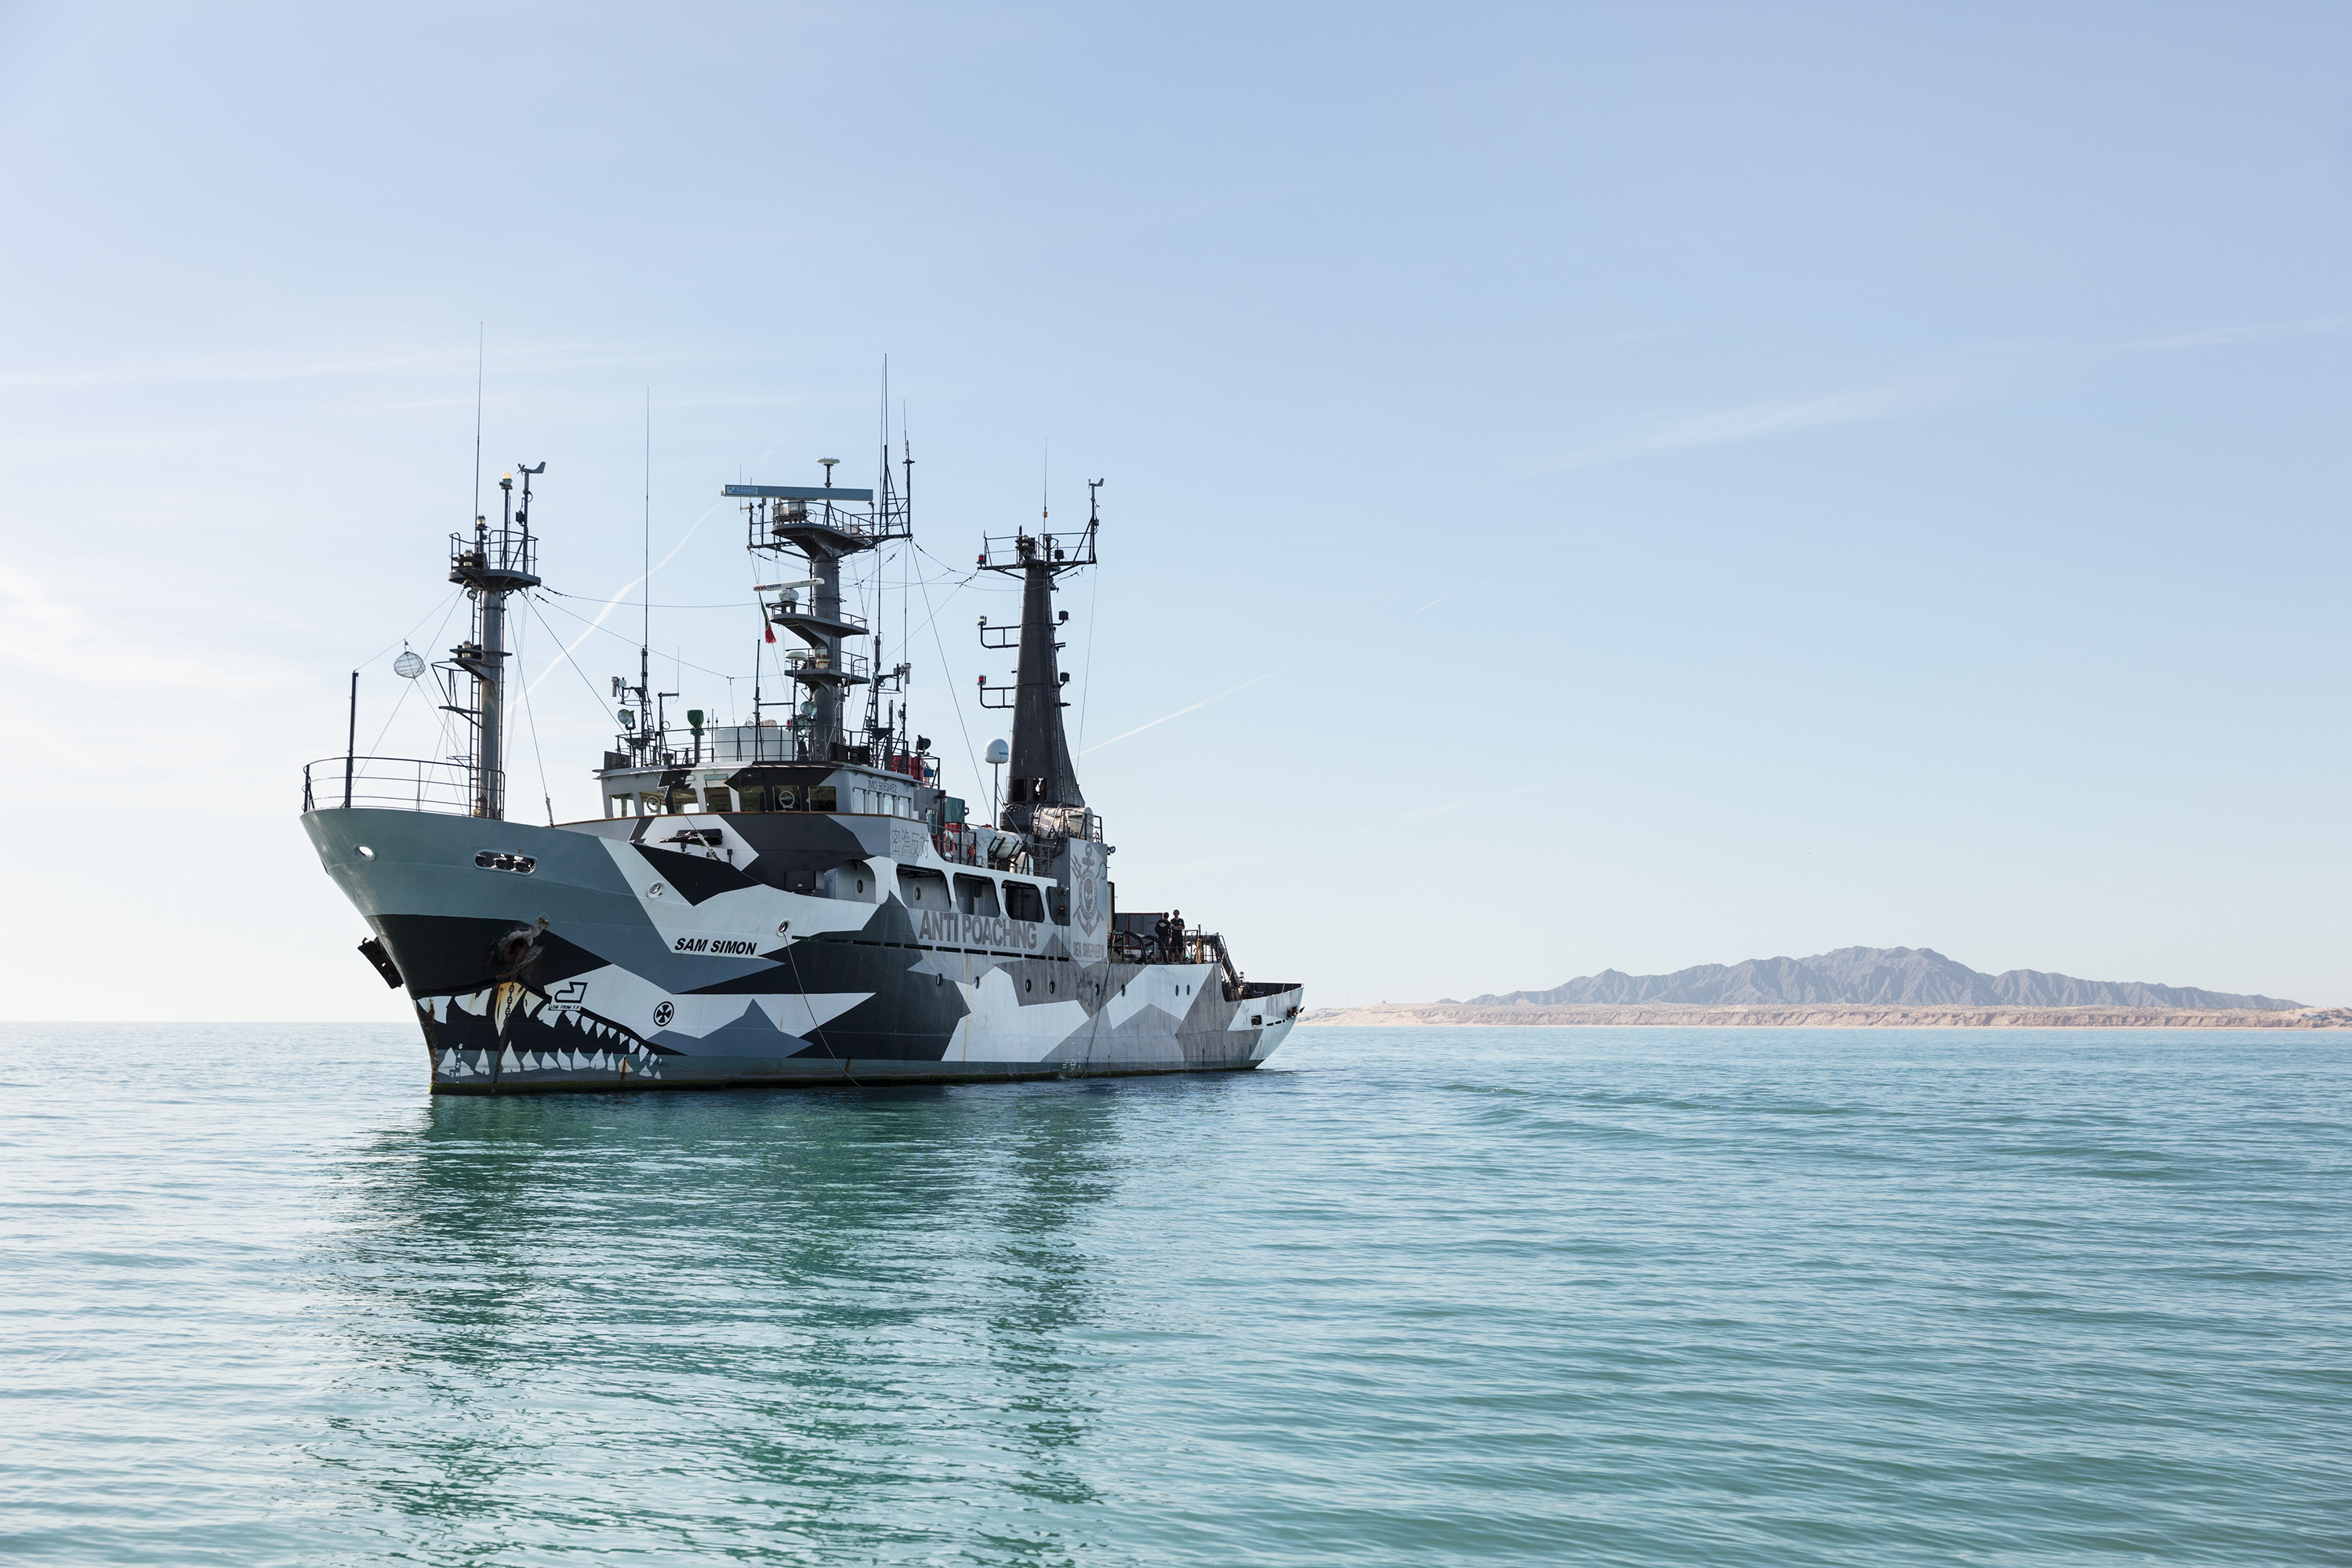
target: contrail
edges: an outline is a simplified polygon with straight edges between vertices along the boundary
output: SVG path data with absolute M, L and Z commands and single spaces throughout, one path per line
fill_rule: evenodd
M 1088 754 L 1150 729 L 1196 710 L 1216 700 L 1266 679 L 1314 657 L 1309 654 L 1209 697 L 1084 750 L 1080 754 Z M 1494 579 L 1490 577 L 1440 595 L 1409 614 L 1417 615 L 1449 598 L 1482 586 Z
M 583 631 L 526 688 L 526 696 L 530 693 L 590 636 L 598 629 L 613 609 L 621 605 L 625 596 L 641 584 L 646 583 L 681 551 L 705 520 L 725 503 L 722 500 L 697 518 L 673 549 L 647 572 L 620 587 L 600 609 Z
M 1416 822 L 1474 806 L 1551 791 L 1559 786 L 1551 784 L 1537 784 L 1508 790 L 1477 795 L 1400 816 L 1384 816 L 1380 821 L 1315 840 L 1287 846 L 1272 853 L 1275 858 L 1286 858 L 1373 833 L 1391 830 L 1396 825 Z M 1171 874 L 1218 868 L 1243 864 L 1263 864 L 1267 856 L 1261 853 L 1207 861 L 1181 862 L 1161 868 Z
M 681 551 L 703 521 L 726 503 L 723 499 L 696 519 L 676 546 L 646 573 L 619 588 L 599 611 L 577 639 L 564 648 L 557 662 L 566 658 L 598 628 L 612 610 L 621 605 L 625 597 L 641 583 L 646 582 Z M 539 678 L 530 682 L 526 693 L 533 692 L 556 668 L 556 663 L 551 663 Z M 781 436 L 751 467 L 757 469 L 771 456 L 784 437 Z
M 1408 614 L 1416 616 L 1450 598 L 1483 586 L 1494 580 L 1490 577 L 1439 595 Z
M 1179 717 L 1184 716 L 1224 697 L 1261 682 L 1314 657 L 1309 654 L 1184 707 L 1086 749 L 1080 755 L 1088 754 Z

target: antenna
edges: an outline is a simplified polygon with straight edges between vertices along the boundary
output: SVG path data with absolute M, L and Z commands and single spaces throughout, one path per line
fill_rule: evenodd
M 484 347 L 486 341 L 485 324 L 478 321 L 478 374 L 477 426 L 474 465 L 473 513 L 478 519 L 482 515 L 480 487 L 483 415 L 483 382 Z
M 640 658 L 639 705 L 645 707 L 646 689 L 649 683 L 650 592 L 650 387 L 646 389 L 644 475 L 643 574 L 641 578 L 642 620 Z
M 912 568 L 911 510 L 911 469 L 913 462 L 907 427 L 906 405 L 902 399 L 899 430 L 902 443 L 904 484 L 901 502 L 908 519 L 909 548 L 900 552 L 902 574 L 901 590 L 902 618 L 901 634 L 902 650 L 912 646 L 907 626 L 910 618 L 911 595 L 909 588 Z

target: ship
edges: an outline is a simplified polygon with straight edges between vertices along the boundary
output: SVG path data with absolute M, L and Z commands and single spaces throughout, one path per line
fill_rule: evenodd
M 1058 591 L 1070 574 L 1098 566 L 1100 480 L 1090 485 L 1085 526 L 1054 531 L 1050 517 L 982 539 L 972 570 L 1019 584 L 1018 623 L 979 623 L 982 647 L 1014 655 L 1012 680 L 976 685 L 977 705 L 1011 715 L 1010 741 L 989 743 L 990 802 L 982 818 L 976 777 L 960 795 L 907 711 L 909 664 L 884 665 L 878 614 L 844 600 L 844 566 L 913 541 L 911 453 L 893 463 L 887 432 L 873 487 L 835 486 L 832 458 L 816 484 L 721 486 L 740 509 L 752 563 L 762 671 L 783 695 L 772 703 L 755 677 L 750 721 L 724 723 L 652 688 L 648 632 L 635 678 L 612 677 L 614 740 L 593 772 L 601 815 L 544 826 L 509 816 L 505 761 L 513 697 L 510 600 L 542 592 L 532 485 L 546 465 L 519 466 L 499 481 L 499 512 L 449 536 L 449 576 L 471 603 L 467 638 L 436 662 L 404 651 L 395 669 L 412 681 L 431 673 L 457 742 L 432 759 L 357 755 L 358 676 L 344 753 L 305 767 L 302 823 L 325 870 L 369 928 L 360 953 L 415 1005 L 435 1095 L 883 1085 L 1249 1070 L 1266 1061 L 1301 1014 L 1301 984 L 1248 981 L 1221 934 L 1168 910 L 1121 909 L 1103 818 L 1083 795 L 1067 736 Z

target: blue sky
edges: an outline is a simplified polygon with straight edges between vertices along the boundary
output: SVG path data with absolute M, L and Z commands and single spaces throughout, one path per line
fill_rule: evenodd
M 347 672 L 362 667 L 362 727 L 404 755 L 436 742 L 388 668 L 404 633 L 436 652 L 446 533 L 470 515 L 478 330 L 488 474 L 541 459 L 548 605 L 524 634 L 536 747 L 513 790 L 581 815 L 609 721 L 595 693 L 635 647 L 578 621 L 637 575 L 648 402 L 656 603 L 734 603 L 752 578 L 719 485 L 871 469 L 882 356 L 915 441 L 920 586 L 882 606 L 912 644 L 918 719 L 967 785 L 993 720 L 953 706 L 985 670 L 971 623 L 1004 602 L 961 578 L 976 537 L 1034 517 L 1047 465 L 1057 521 L 1103 477 L 1106 570 L 1068 591 L 1086 789 L 1109 820 L 1127 907 L 1178 906 L 1227 932 L 1253 976 L 1307 981 L 1314 1003 L 1448 996 L 1853 943 L 1929 945 L 1967 962 L 2350 1002 L 2343 794 L 2352 112 L 2340 85 L 2351 21 L 2336 7 L 405 7 L 369 15 L 315 7 L 13 5 L 0 10 L 1 651 L 32 773 L 5 952 L 17 1016 L 397 1017 L 296 826 L 300 763 L 341 750 Z M 749 614 L 656 610 L 653 638 L 700 706 L 744 705 Z

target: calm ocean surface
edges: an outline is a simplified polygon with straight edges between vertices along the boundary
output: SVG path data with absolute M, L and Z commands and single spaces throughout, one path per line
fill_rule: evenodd
M 1304 1029 L 1258 1074 L 984 1089 L 430 1101 L 415 1031 L 401 1026 L 0 1026 L 0 1560 L 66 1563 L 559 1563 L 2095 1564 L 2352 1563 L 2352 1036 L 2305 1033 Z

